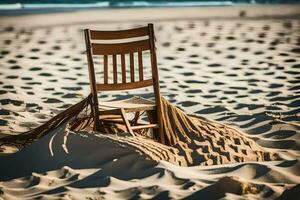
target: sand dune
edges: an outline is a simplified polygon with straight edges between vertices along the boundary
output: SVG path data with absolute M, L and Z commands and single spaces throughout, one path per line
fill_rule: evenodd
M 177 152 L 178 148 L 163 146 L 143 137 L 134 138 L 124 135 L 88 135 L 81 133 L 70 133 L 64 149 L 63 126 L 23 149 L 15 154 L 0 157 L 0 199 L 32 199 L 37 198 L 56 199 L 60 198 L 69 199 L 151 199 L 200 199 L 216 199 L 224 197 L 226 199 L 277 199 L 296 199 L 299 195 L 300 171 L 299 158 L 300 154 L 299 143 L 299 81 L 300 23 L 298 19 L 288 17 L 272 19 L 252 19 L 228 18 L 220 19 L 198 18 L 180 19 L 160 18 L 156 15 L 154 23 L 156 31 L 161 91 L 165 98 L 189 114 L 231 125 L 265 151 L 278 154 L 283 159 L 279 161 L 258 162 L 242 160 L 246 162 L 229 164 L 190 162 Z M 141 20 L 128 22 L 123 20 L 108 23 L 104 20 L 72 22 L 72 17 L 65 18 L 63 24 L 55 23 L 51 15 L 43 15 L 41 19 L 50 19 L 52 26 L 28 23 L 34 17 L 16 17 L 0 21 L 1 58 L 0 63 L 0 137 L 19 134 L 31 130 L 88 95 L 89 91 L 84 42 L 82 29 L 88 27 L 98 29 L 120 29 L 142 25 L 148 22 Z M 152 97 L 149 90 L 123 94 L 101 94 L 102 100 L 119 99 L 129 95 L 137 95 Z M 4 146 L 1 151 L 8 152 L 14 150 Z M 80 18 L 82 13 L 75 14 L 73 19 Z M 179 165 L 197 165 L 190 167 L 184 167 Z M 102 14 L 94 11 L 93 16 Z M 194 13 L 200 12 L 195 8 Z

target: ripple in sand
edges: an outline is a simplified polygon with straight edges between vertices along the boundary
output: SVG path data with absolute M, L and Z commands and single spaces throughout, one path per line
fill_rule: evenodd
M 59 103 L 64 102 L 60 100 L 55 98 L 49 98 L 45 101 L 43 102 L 46 103 Z
M 18 65 L 13 65 L 15 66 L 11 66 L 10 69 L 15 70 L 20 69 L 22 68 Z
M 200 114 L 208 114 L 217 113 L 221 112 L 228 111 L 226 108 L 219 106 L 215 106 L 217 107 L 206 108 L 195 112 L 195 113 Z
M 0 126 L 4 126 L 8 125 L 8 121 L 6 120 L 0 119 Z
M 7 63 L 12 64 L 14 64 L 18 62 L 15 60 L 8 60 Z
M 0 99 L 0 104 L 2 105 L 6 105 L 11 104 L 17 106 L 21 106 L 24 102 L 25 101 L 21 101 L 9 99 Z
M 78 94 L 74 93 L 69 93 L 64 95 L 63 94 L 62 98 L 74 98 L 78 97 Z
M 47 73 L 43 72 L 44 73 L 40 73 L 39 76 L 47 76 L 45 77 L 54 76 L 50 73 Z
M 7 79 L 16 79 L 20 76 L 11 75 L 10 76 L 6 76 Z
M 188 101 L 182 101 L 184 102 L 179 102 L 178 104 L 184 107 L 188 107 L 200 104 L 198 102 Z
M 33 67 L 28 70 L 33 71 L 38 71 L 43 69 L 40 67 Z

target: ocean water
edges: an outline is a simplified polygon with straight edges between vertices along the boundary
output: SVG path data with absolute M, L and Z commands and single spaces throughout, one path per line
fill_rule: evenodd
M 225 6 L 239 4 L 289 4 L 300 3 L 300 0 L 173 0 L 169 1 L 159 0 L 0 0 L 0 10 L 30 9 L 49 8 L 77 8 L 110 7 L 114 8 L 123 7 L 165 7 L 188 6 Z

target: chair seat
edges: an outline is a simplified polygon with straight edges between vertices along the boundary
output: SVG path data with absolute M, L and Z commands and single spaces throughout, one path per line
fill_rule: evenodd
M 135 97 L 130 98 L 128 99 L 116 101 L 103 102 L 99 102 L 99 107 L 100 111 L 103 110 L 111 110 L 123 108 L 125 111 L 137 111 L 152 110 L 156 107 L 155 102 L 148 100 L 144 98 L 135 96 Z

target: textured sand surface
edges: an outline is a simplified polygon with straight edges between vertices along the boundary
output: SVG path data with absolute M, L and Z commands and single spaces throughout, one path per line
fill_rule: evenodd
M 64 141 L 63 126 L 19 152 L 8 157 L 0 157 L 0 171 L 1 179 L 0 186 L 3 198 L 7 199 L 19 197 L 23 199 L 42 198 L 49 199 L 140 199 L 200 199 L 217 199 L 225 196 L 229 199 L 236 198 L 251 198 L 255 199 L 268 198 L 275 199 L 285 190 L 295 187 L 296 192 L 292 193 L 295 198 L 300 187 L 294 185 L 300 182 L 299 173 L 299 164 L 298 160 L 265 162 L 250 162 L 237 164 L 209 166 L 181 167 L 162 161 L 158 163 L 152 160 L 146 159 L 144 154 L 136 148 L 132 147 L 130 139 L 114 135 L 93 135 L 87 136 L 70 132 L 64 149 Z M 24 162 L 20 168 L 20 160 Z
M 62 147 L 62 135 L 53 133 L 14 155 L 0 158 L 1 172 L 0 194 L 7 198 L 17 197 L 30 199 L 38 197 L 53 198 L 63 197 L 67 199 L 82 195 L 77 199 L 88 198 L 152 198 L 187 198 L 196 199 L 203 197 L 214 199 L 225 196 L 229 199 L 242 197 L 255 199 L 266 198 L 274 199 L 282 195 L 299 195 L 300 171 L 299 154 L 300 56 L 300 21 L 296 19 L 225 19 L 160 20 L 155 23 L 162 95 L 188 113 L 226 123 L 240 128 L 249 137 L 270 152 L 277 152 L 285 160 L 270 162 L 249 162 L 236 164 L 212 166 L 178 167 L 166 162 L 156 162 L 148 160 L 140 149 L 125 143 L 128 138 L 120 136 L 91 136 L 83 139 L 80 135 L 73 133 L 69 134 L 68 155 Z M 20 21 L 17 25 L 7 20 L 0 20 L 1 37 L 0 84 L 0 125 L 1 135 L 18 134 L 36 127 L 64 109 L 77 102 L 89 93 L 84 41 L 82 29 L 88 27 L 98 29 L 120 29 L 142 25 L 148 22 L 95 22 L 73 23 L 61 25 L 24 27 Z M 109 95 L 103 93 L 102 100 L 122 98 L 120 94 Z M 129 93 L 151 96 L 150 90 Z M 179 156 L 171 159 L 187 162 Z M 108 148 L 116 151 L 104 155 Z M 19 164 L 27 160 L 21 171 Z

